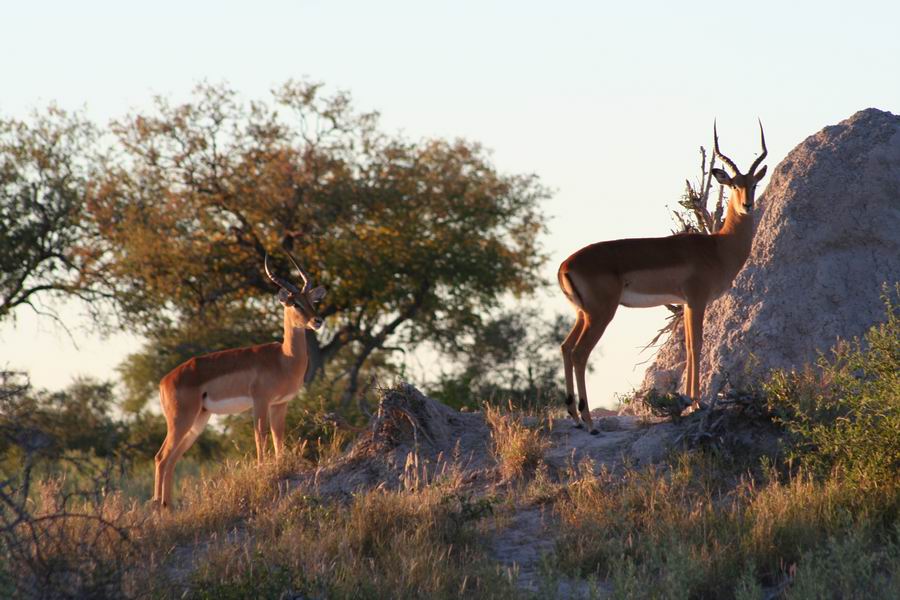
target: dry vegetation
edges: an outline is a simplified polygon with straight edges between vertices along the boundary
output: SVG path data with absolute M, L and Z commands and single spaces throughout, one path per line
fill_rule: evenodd
M 897 307 L 888 301 L 888 321 L 859 342 L 846 344 L 806 373 L 778 373 L 759 391 L 753 412 L 745 405 L 723 407 L 715 442 L 681 443 L 664 460 L 642 466 L 573 459 L 562 468 L 547 459 L 562 425 L 546 414 L 526 417 L 488 405 L 481 415 L 451 412 L 402 386 L 383 391 L 383 409 L 350 452 L 305 452 L 301 446 L 279 463 L 259 469 L 251 462 L 229 462 L 208 473 L 181 478 L 178 510 L 159 514 L 138 499 L 110 489 L 110 481 L 57 477 L 26 485 L 22 479 L 4 479 L 0 552 L 0 596 L 34 598 L 182 597 L 187 598 L 493 598 L 609 595 L 619 598 L 900 598 L 900 384 L 900 321 Z M 550 550 L 528 578 L 496 556 L 495 539 L 525 523 L 521 515 L 539 515 L 529 523 Z M 734 446 L 728 432 L 752 419 L 775 421 L 784 440 L 778 452 Z M 363 463 L 374 475 L 349 492 L 329 480 Z M 476 421 L 483 430 L 483 461 L 466 455 L 479 447 L 474 437 L 460 444 L 457 426 L 470 433 Z M 688 432 L 696 420 L 689 416 L 677 426 Z
M 550 443 L 543 434 L 541 425 L 526 425 L 523 417 L 512 412 L 504 412 L 501 408 L 485 404 L 484 411 L 485 419 L 490 427 L 493 444 L 493 452 L 498 464 L 499 471 L 503 480 L 510 481 L 534 472 L 535 468 L 540 464 Z

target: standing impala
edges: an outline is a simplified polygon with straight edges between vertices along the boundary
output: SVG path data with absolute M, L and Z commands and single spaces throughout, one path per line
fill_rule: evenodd
M 712 174 L 720 184 L 728 186 L 731 190 L 725 222 L 716 234 L 679 234 L 666 237 L 626 239 L 597 243 L 583 248 L 563 261 L 557 274 L 561 290 L 578 311 L 575 325 L 561 346 L 565 371 L 568 412 L 580 428 L 579 414 L 591 433 L 595 434 L 588 405 L 585 383 L 585 370 L 589 356 L 621 304 L 630 307 L 650 307 L 668 304 L 683 304 L 687 361 L 685 393 L 696 407 L 699 403 L 699 362 L 701 353 L 704 312 L 708 304 L 728 289 L 750 253 L 753 233 L 752 211 L 757 183 L 765 176 L 766 166 L 756 173 L 757 168 L 767 155 L 763 129 L 760 122 L 762 152 L 752 164 L 747 174 L 741 174 L 734 162 L 720 152 L 714 125 L 715 155 L 734 172 L 732 176 L 720 169 L 713 169 Z M 574 405 L 573 368 L 578 387 L 579 401 L 577 412 Z
M 154 500 L 164 507 L 171 506 L 173 480 L 175 464 L 202 432 L 211 414 L 236 414 L 252 408 L 258 462 L 262 463 L 265 454 L 270 423 L 276 458 L 282 453 L 287 402 L 295 396 L 302 385 L 308 362 L 305 329 L 319 330 L 323 323 L 314 306 L 326 295 L 323 287 L 311 288 L 310 277 L 289 252 L 289 257 L 303 279 L 302 289 L 272 274 L 265 255 L 264 268 L 267 275 L 279 288 L 278 298 L 283 306 L 284 341 L 221 351 L 189 359 L 168 373 L 160 382 L 160 401 L 167 425 L 167 435 L 156 457 Z

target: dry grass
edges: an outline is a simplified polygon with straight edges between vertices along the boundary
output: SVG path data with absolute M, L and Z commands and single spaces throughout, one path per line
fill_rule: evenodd
M 442 598 L 473 597 L 514 597 L 514 586 L 486 561 L 480 546 L 479 522 L 492 511 L 490 501 L 475 499 L 459 491 L 460 479 L 451 467 L 425 485 L 423 474 L 416 474 L 415 459 L 407 461 L 407 474 L 399 491 L 380 489 L 360 493 L 344 502 L 321 497 L 312 490 L 297 490 L 245 521 L 246 536 L 222 538 L 209 546 L 184 587 L 185 596 L 202 598 L 275 597 L 284 594 L 306 597 L 353 598 L 415 597 Z
M 70 518 L 53 523 L 40 532 L 45 573 L 54 580 L 37 585 L 5 565 L 0 571 L 0 593 L 20 597 L 30 583 L 37 597 L 142 597 L 239 598 L 252 597 L 403 598 L 517 597 L 513 580 L 487 559 L 482 543 L 486 518 L 493 513 L 493 501 L 464 494 L 460 468 L 450 463 L 435 474 L 411 457 L 398 490 L 375 489 L 346 498 L 324 497 L 296 482 L 298 470 L 312 468 L 296 453 L 283 462 L 266 464 L 259 470 L 252 461 L 227 463 L 211 477 L 185 480 L 177 510 L 160 512 L 146 504 L 125 503 L 119 493 L 83 499 L 84 507 L 99 513 L 126 533 L 117 537 L 93 521 Z M 34 516 L 41 519 L 45 502 L 50 510 L 59 490 L 48 483 L 43 485 Z
M 180 498 L 176 496 L 176 510 L 159 512 L 154 522 L 155 528 L 154 535 L 167 544 L 175 544 L 214 532 L 225 530 L 270 509 L 291 491 L 289 477 L 311 467 L 309 463 L 302 458 L 303 454 L 301 450 L 286 452 L 278 462 L 273 460 L 260 466 L 250 459 L 226 462 L 217 472 L 183 480 L 180 485 Z
M 525 424 L 521 416 L 510 412 L 505 412 L 498 407 L 486 404 L 484 408 L 485 419 L 490 427 L 493 444 L 493 452 L 504 481 L 510 481 L 532 472 L 540 463 L 550 444 L 540 425 L 531 426 Z
M 101 490 L 89 490 L 93 493 L 71 492 L 69 483 L 61 476 L 34 483 L 26 501 L 4 515 L 4 525 L 0 537 L 0 596 L 22 598 L 115 597 L 124 591 L 133 589 L 129 584 L 136 569 L 140 550 L 133 533 L 147 522 L 146 512 L 136 502 L 125 500 L 119 492 L 106 494 Z

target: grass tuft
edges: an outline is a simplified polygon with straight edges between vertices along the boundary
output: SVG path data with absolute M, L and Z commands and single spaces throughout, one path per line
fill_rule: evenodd
M 493 444 L 493 452 L 504 480 L 510 481 L 533 472 L 541 461 L 550 444 L 541 426 L 526 425 L 522 417 L 512 413 L 504 412 L 498 407 L 486 404 L 484 408 L 486 421 L 490 427 Z

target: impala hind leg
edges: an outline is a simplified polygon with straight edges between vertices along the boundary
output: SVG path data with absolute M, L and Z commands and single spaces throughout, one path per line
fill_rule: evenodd
M 572 352 L 579 337 L 580 337 L 584 327 L 585 319 L 583 312 L 578 309 L 576 321 L 572 329 L 561 345 L 561 350 L 564 366 L 566 390 L 566 407 L 568 412 L 575 422 L 575 427 L 582 428 L 575 402 L 573 376 L 573 363 Z
M 572 353 L 575 374 L 579 396 L 579 409 L 581 417 L 591 434 L 595 435 L 599 433 L 593 426 L 587 396 L 585 380 L 585 373 L 589 357 L 615 313 L 618 305 L 612 304 L 600 310 L 593 310 L 585 313 L 585 325 L 576 343 Z
M 168 507 L 172 505 L 175 466 L 177 462 L 196 440 L 205 427 L 208 421 L 210 413 L 204 410 L 199 412 L 192 418 L 188 416 L 173 420 L 169 425 L 169 430 L 166 439 L 156 457 L 156 477 L 154 499 L 164 507 Z
M 162 504 L 163 478 L 164 468 L 171 450 L 176 444 L 178 440 L 175 440 L 173 431 L 170 426 L 167 434 L 159 450 L 155 456 L 155 471 L 154 492 L 152 502 Z

